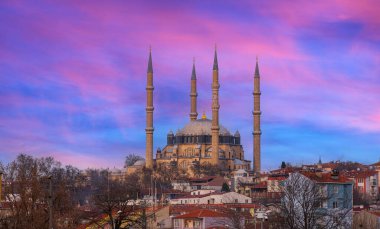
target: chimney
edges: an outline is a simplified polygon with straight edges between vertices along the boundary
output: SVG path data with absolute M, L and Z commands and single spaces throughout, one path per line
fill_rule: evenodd
M 332 169 L 331 175 L 331 179 L 335 179 L 335 180 L 339 179 L 339 171 L 335 169 L 333 171 Z

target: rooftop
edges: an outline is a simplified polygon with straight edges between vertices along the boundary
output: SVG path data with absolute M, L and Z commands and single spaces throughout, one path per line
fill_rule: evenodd
M 378 173 L 375 171 L 347 171 L 349 172 L 344 172 L 345 176 L 352 178 L 365 178 L 376 175 Z
M 211 129 L 212 123 L 211 119 L 204 118 L 200 119 L 191 121 L 178 131 L 177 134 L 182 135 L 194 135 L 192 136 L 201 135 L 211 135 Z M 231 133 L 224 126 L 220 125 L 219 124 L 220 129 L 219 131 L 219 135 L 231 135 Z
M 222 213 L 215 211 L 204 209 L 199 209 L 190 212 L 186 214 L 180 215 L 173 218 L 178 219 L 195 218 L 215 217 L 226 217 L 226 215 Z
M 337 176 L 332 176 L 332 174 L 330 173 L 319 173 L 305 172 L 301 172 L 301 174 L 318 183 L 352 183 L 351 180 L 341 174 L 340 174 Z

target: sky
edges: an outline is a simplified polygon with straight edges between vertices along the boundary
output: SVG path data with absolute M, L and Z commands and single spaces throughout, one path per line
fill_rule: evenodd
M 17 154 L 24 153 L 39 157 L 53 156 L 64 164 L 71 164 L 80 168 L 122 167 L 125 156 L 131 153 L 145 155 L 145 131 L 146 75 L 149 50 L 151 45 L 154 71 L 154 149 L 165 146 L 167 133 L 171 130 L 176 131 L 189 122 L 190 102 L 190 80 L 193 57 L 195 61 L 198 83 L 198 113 L 211 117 L 211 86 L 213 55 L 215 44 L 218 52 L 220 91 L 220 123 L 232 132 L 240 131 L 246 159 L 253 160 L 253 116 L 253 78 L 255 62 L 258 56 L 261 76 L 262 142 L 262 169 L 277 169 L 283 161 L 299 164 L 317 162 L 320 156 L 323 162 L 334 160 L 349 160 L 369 164 L 380 160 L 380 13 L 380 3 L 376 1 L 343 1 L 339 0 L 317 1 L 163 1 L 0 1 L 0 162 L 6 163 L 16 158 Z

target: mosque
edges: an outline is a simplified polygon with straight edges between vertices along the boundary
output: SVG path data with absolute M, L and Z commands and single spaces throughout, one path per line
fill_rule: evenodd
M 196 76 L 195 63 L 193 63 L 192 72 L 190 82 L 191 86 L 190 95 L 191 104 L 190 108 L 189 121 L 186 125 L 175 133 L 171 131 L 167 134 L 167 144 L 162 149 L 158 148 L 156 152 L 156 156 L 153 160 L 153 113 L 154 109 L 153 102 L 153 68 L 151 51 L 149 55 L 147 74 L 147 85 L 146 90 L 147 94 L 146 117 L 146 161 L 145 166 L 152 169 L 155 166 L 177 166 L 191 174 L 191 167 L 196 163 L 202 164 L 207 163 L 218 166 L 225 172 L 230 172 L 237 169 L 241 169 L 250 170 L 250 160 L 246 160 L 244 156 L 244 151 L 241 142 L 240 134 L 237 130 L 233 135 L 229 130 L 219 123 L 219 110 L 220 106 L 219 101 L 219 70 L 216 50 L 215 49 L 212 78 L 212 116 L 209 120 L 204 113 L 198 120 L 197 105 L 197 80 Z M 253 79 L 254 83 L 253 100 L 253 116 L 254 168 L 254 172 L 260 172 L 260 143 L 261 139 L 260 118 L 261 114 L 260 107 L 260 74 L 257 60 L 256 59 L 255 73 Z

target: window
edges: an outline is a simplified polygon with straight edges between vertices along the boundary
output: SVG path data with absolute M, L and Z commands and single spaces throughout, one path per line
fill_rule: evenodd
M 245 203 L 248 203 L 248 199 L 247 200 L 246 198 Z
M 333 208 L 338 208 L 338 203 L 339 202 L 335 201 L 333 203 Z
M 174 220 L 174 225 L 175 227 L 179 227 L 179 220 L 177 219 Z
M 238 203 L 238 199 L 235 199 L 235 203 Z
M 334 186 L 333 187 L 333 193 L 336 194 L 338 193 L 338 188 L 340 188 L 336 185 Z
M 200 221 L 194 221 L 194 227 L 200 227 Z

